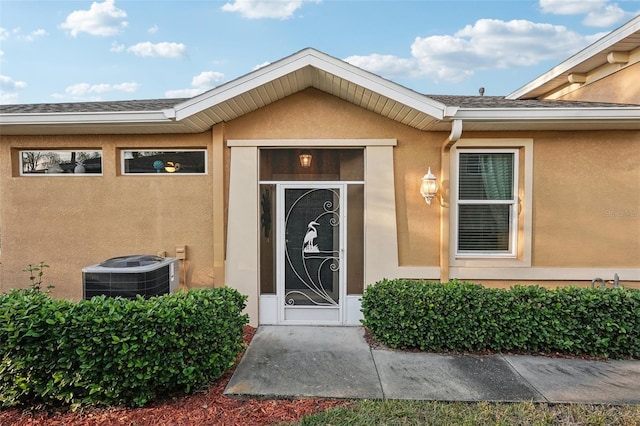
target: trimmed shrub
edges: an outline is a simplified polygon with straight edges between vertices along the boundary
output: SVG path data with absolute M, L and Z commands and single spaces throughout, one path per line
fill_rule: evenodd
M 431 351 L 519 351 L 535 353 L 560 353 L 615 358 L 640 358 L 640 291 L 622 288 L 609 289 L 568 287 L 550 290 L 539 286 L 516 286 L 509 289 L 489 289 L 477 284 L 452 281 L 446 284 L 400 279 L 380 281 L 366 288 L 362 299 L 363 325 L 369 328 L 375 338 L 393 348 L 414 348 Z
M 160 396 L 176 393 L 187 393 L 219 377 L 232 366 L 242 347 L 243 326 L 247 323 L 247 316 L 242 314 L 247 298 L 229 287 L 180 292 L 148 299 L 130 299 L 98 297 L 76 303 L 54 299 L 36 289 L 14 290 L 0 297 L 0 403 L 5 407 L 28 403 L 40 403 L 51 406 L 110 405 L 141 406 Z

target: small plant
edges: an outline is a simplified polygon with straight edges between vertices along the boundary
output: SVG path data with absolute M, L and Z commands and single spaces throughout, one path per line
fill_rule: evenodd
M 29 264 L 27 268 L 23 269 L 23 272 L 29 272 L 30 276 L 29 278 L 31 282 L 30 287 L 32 289 L 35 291 L 40 291 L 43 283 L 44 269 L 50 267 L 42 261 L 36 266 L 31 265 L 33 264 Z M 47 289 L 50 290 L 54 286 L 48 286 Z

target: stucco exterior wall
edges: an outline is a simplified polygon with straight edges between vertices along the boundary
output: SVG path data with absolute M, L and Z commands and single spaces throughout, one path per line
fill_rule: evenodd
M 464 138 L 533 138 L 533 180 L 532 257 L 531 268 L 640 268 L 640 155 L 640 131 L 572 131 L 568 132 L 466 132 Z
M 28 265 L 44 261 L 51 266 L 45 273 L 45 283 L 55 285 L 54 296 L 76 299 L 82 297 L 81 268 L 114 256 L 165 251 L 168 256 L 175 256 L 175 246 L 188 245 L 187 280 L 191 287 L 224 285 L 224 279 L 215 277 L 214 268 L 222 269 L 223 228 L 232 218 L 213 218 L 225 215 L 229 204 L 230 152 L 225 141 L 256 139 L 299 140 L 302 147 L 305 139 L 395 139 L 398 143 L 393 149 L 398 257 L 400 267 L 438 267 L 440 263 L 440 213 L 449 213 L 435 202 L 427 206 L 419 193 L 420 180 L 429 166 L 437 174 L 441 167 L 441 144 L 449 134 L 420 131 L 385 118 L 315 89 L 308 89 L 199 135 L 138 135 L 3 137 L 0 146 L 0 208 L 2 243 L 0 262 L 0 291 L 29 285 L 28 274 L 21 271 Z M 590 131 L 586 132 L 464 132 L 464 138 L 529 138 L 533 140 L 532 268 L 640 268 L 640 131 Z M 137 148 L 156 149 L 207 148 L 209 174 L 194 176 L 124 176 L 120 174 L 119 149 Z M 24 149 L 103 149 L 103 176 L 19 176 L 17 150 Z M 490 279 L 508 282 L 513 278 L 506 273 Z M 222 166 L 212 160 L 214 142 L 217 155 Z M 547 273 L 548 280 L 561 281 Z
M 640 154 L 640 131 L 601 131 L 597 132 L 567 132 L 543 133 L 536 136 L 534 147 L 534 215 L 533 232 L 534 238 L 533 265 L 549 267 L 640 267 Z
M 304 139 L 397 139 L 397 145 L 394 149 L 394 159 L 399 259 L 400 265 L 439 266 L 439 208 L 434 205 L 428 207 L 419 193 L 420 180 L 430 165 L 434 171 L 440 169 L 440 144 L 446 137 L 446 133 L 432 133 L 422 132 L 365 110 L 315 89 L 309 89 L 225 124 L 225 139 L 300 139 L 300 146 L 304 146 Z
M 0 291 L 29 285 L 28 274 L 21 271 L 28 265 L 45 261 L 50 267 L 45 272 L 45 284 L 55 285 L 53 296 L 75 299 L 82 298 L 82 268 L 112 257 L 133 254 L 154 254 L 163 251 L 169 256 L 175 256 L 175 246 L 187 245 L 187 282 L 193 287 L 214 286 L 213 268 L 212 223 L 213 192 L 211 174 L 211 132 L 196 135 L 106 136 L 81 136 L 3 137 L 0 147 L 0 176 L 2 241 Z M 209 173 L 205 175 L 144 176 L 120 175 L 119 148 L 171 149 L 182 148 L 207 148 Z M 18 150 L 25 149 L 103 149 L 103 176 L 19 176 Z

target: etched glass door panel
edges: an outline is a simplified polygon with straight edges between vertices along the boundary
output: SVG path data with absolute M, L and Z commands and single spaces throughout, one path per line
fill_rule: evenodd
M 284 292 L 282 300 L 286 309 L 302 307 L 315 308 L 329 308 L 338 309 L 340 304 L 341 248 L 341 188 L 327 187 L 318 187 L 314 188 L 284 188 Z

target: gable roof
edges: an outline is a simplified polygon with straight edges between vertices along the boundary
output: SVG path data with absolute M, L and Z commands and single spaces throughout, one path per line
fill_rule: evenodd
M 546 94 L 569 84 L 570 74 L 587 74 L 595 69 L 610 63 L 609 53 L 614 52 L 627 52 L 636 51 L 639 55 L 640 41 L 640 14 L 624 25 L 608 34 L 542 75 L 506 96 L 507 99 L 531 99 L 538 98 Z
M 205 132 L 217 123 L 229 121 L 308 88 L 315 88 L 385 117 L 421 130 L 451 131 L 453 120 L 463 121 L 466 130 L 494 130 L 631 128 L 640 129 L 640 106 L 581 102 L 525 100 L 508 99 L 504 97 L 424 95 L 316 50 L 308 48 L 192 98 L 48 104 L 0 105 L 0 135 L 79 134 L 190 133 Z

